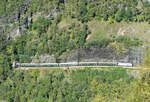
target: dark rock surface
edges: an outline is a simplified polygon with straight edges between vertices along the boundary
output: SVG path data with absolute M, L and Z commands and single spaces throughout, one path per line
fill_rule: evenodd
M 141 50 L 142 49 L 136 48 L 132 48 L 128 53 L 123 56 L 120 56 L 116 54 L 115 50 L 109 47 L 105 48 L 95 47 L 89 47 L 91 48 L 87 48 L 75 50 L 68 53 L 68 52 L 63 54 L 60 59 L 60 62 L 79 62 L 77 61 L 82 62 L 118 62 L 131 63 L 135 66 L 136 66 L 142 63 L 141 61 L 144 55 Z

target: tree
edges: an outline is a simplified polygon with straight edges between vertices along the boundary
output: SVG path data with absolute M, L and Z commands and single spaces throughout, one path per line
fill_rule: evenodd
M 9 72 L 11 68 L 11 64 L 9 62 L 9 58 L 8 60 L 7 56 L 2 53 L 0 53 L 0 79 L 5 80 L 7 78 L 8 74 L 8 72 Z
M 51 24 L 51 20 L 49 19 L 47 19 L 43 17 L 39 17 L 37 20 L 37 21 L 34 22 L 32 26 L 32 27 L 34 31 L 35 29 L 40 37 L 42 33 L 46 33 L 50 24 Z
M 143 62 L 143 66 L 147 68 L 150 68 L 150 49 L 147 45 L 146 51 L 146 55 L 144 57 Z
M 123 8 L 117 12 L 115 16 L 115 20 L 118 22 L 122 21 L 125 15 L 125 9 Z
M 124 17 L 125 21 L 132 21 L 132 13 L 131 8 L 127 8 L 126 12 L 125 13 L 125 19 Z

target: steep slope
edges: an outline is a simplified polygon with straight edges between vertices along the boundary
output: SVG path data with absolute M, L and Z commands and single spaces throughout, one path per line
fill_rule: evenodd
M 103 48 L 113 50 L 116 60 L 121 59 L 118 57 L 122 57 L 126 58 L 126 56 L 130 55 L 130 51 L 134 48 L 133 53 L 136 49 L 139 52 L 135 54 L 134 53 L 132 59 L 142 59 L 138 56 L 143 56 L 138 49 L 143 45 L 145 45 L 145 41 L 149 40 L 149 29 L 150 27 L 148 23 L 150 22 L 150 2 L 147 0 L 97 0 L 34 0 L 1 0 L 0 3 L 0 60 L 0 65 L 3 69 L 0 73 L 4 74 L 10 69 L 13 61 L 24 62 L 33 62 L 36 58 L 36 62 L 40 62 L 42 57 L 40 56 L 48 55 L 53 57 L 49 59 L 62 60 L 70 53 L 74 51 L 76 52 L 80 49 L 82 53 L 87 49 L 91 49 L 91 52 L 98 51 Z M 108 55 L 106 53 L 102 53 L 96 52 L 100 54 Z M 73 52 L 71 57 L 76 56 L 76 53 L 74 55 Z M 3 68 L 7 66 L 6 70 Z M 87 60 L 86 58 L 82 60 Z M 68 59 L 68 61 L 72 59 Z M 87 56 L 84 57 L 88 58 Z M 96 60 L 95 58 L 92 59 Z M 87 53 L 84 54 L 87 55 Z M 115 58 L 111 57 L 113 59 Z

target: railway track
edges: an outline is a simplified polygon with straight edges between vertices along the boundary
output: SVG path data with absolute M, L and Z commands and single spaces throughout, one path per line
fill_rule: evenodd
M 111 66 L 71 66 L 70 65 L 69 70 L 76 69 L 83 69 L 87 68 L 94 69 L 106 69 L 119 68 L 127 69 L 136 70 L 150 70 L 149 68 L 133 67 L 125 67 Z M 54 69 L 66 70 L 67 67 L 19 67 L 15 69 L 18 70 L 28 70 L 41 69 L 51 69 L 49 70 Z
M 80 69 L 87 68 L 96 69 L 111 68 L 122 68 L 126 69 L 139 70 L 149 70 L 149 68 L 134 67 L 131 63 L 127 63 L 111 62 L 82 62 L 76 63 L 78 62 L 72 62 L 68 63 L 15 63 L 14 62 L 13 67 L 15 67 L 16 70 L 23 70 L 38 69 L 63 69 L 65 70 L 66 68 L 71 69 Z

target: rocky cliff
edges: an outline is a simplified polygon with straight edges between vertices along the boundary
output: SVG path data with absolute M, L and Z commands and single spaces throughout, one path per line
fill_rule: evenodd
M 149 15 L 150 5 L 149 0 L 138 0 L 122 1 L 108 0 L 110 1 L 100 0 L 102 1 L 97 0 L 93 1 L 94 0 L 53 0 L 49 1 L 45 0 L 16 0 L 12 1 L 8 0 L 4 0 L 0 5 L 0 9 L 2 9 L 0 12 L 0 37 L 4 40 L 11 42 L 7 45 L 2 44 L 1 50 L 5 52 L 10 52 L 6 55 L 10 55 L 11 60 L 15 60 L 23 62 L 32 62 L 27 58 L 23 58 L 19 55 L 32 56 L 39 57 L 39 62 L 55 62 L 55 58 L 63 62 L 68 62 L 80 60 L 81 61 L 111 61 L 131 62 L 137 64 L 142 63 L 142 57 L 144 52 L 140 50 L 145 45 L 145 41 L 149 41 L 150 33 L 150 13 Z M 128 51 L 122 56 L 117 54 L 118 46 L 120 50 L 124 50 Z M 116 48 L 110 47 L 111 44 L 115 44 Z

